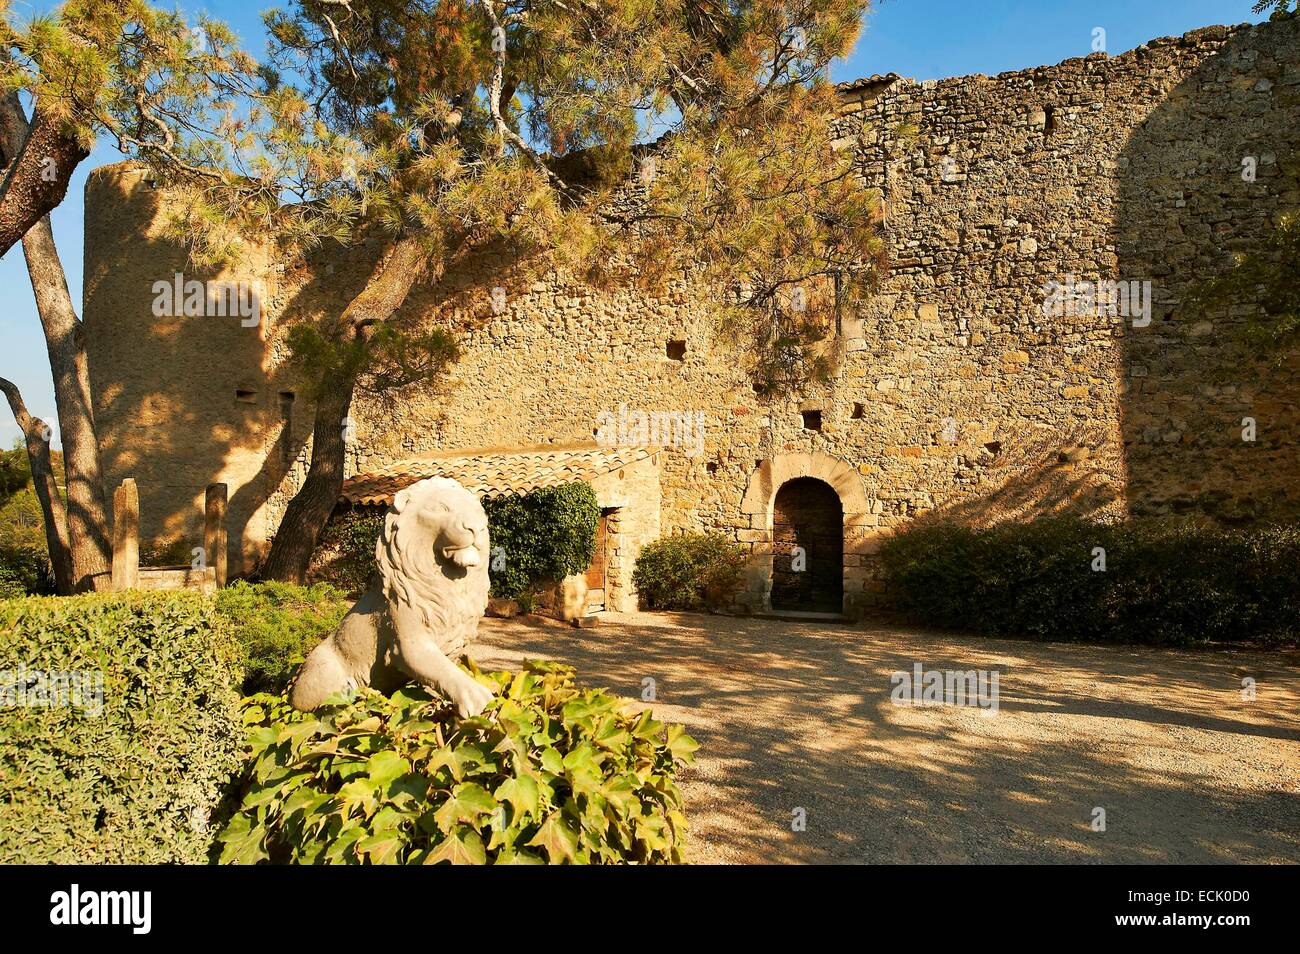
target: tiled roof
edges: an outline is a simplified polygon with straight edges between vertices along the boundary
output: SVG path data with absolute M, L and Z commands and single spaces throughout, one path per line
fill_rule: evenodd
M 836 89 L 841 93 L 850 93 L 878 85 L 887 85 L 898 81 L 903 78 L 897 73 L 892 72 L 885 74 L 875 74 L 871 76 L 836 84 Z
M 397 462 L 371 472 L 356 475 L 343 482 L 342 499 L 353 504 L 379 505 L 388 504 L 400 490 L 419 480 L 434 476 L 451 477 L 480 497 L 493 497 L 592 479 L 649 457 L 658 450 L 654 447 L 609 447 L 592 445 L 554 445 L 517 449 L 493 448 L 436 452 Z

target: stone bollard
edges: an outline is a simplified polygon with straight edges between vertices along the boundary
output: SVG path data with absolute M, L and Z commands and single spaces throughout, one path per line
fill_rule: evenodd
M 114 492 L 112 540 L 112 590 L 118 592 L 139 587 L 139 494 L 134 478 L 126 478 Z
M 208 486 L 205 493 L 205 523 L 204 548 L 206 557 L 215 574 L 215 585 L 219 588 L 226 586 L 228 566 L 226 519 L 228 485 L 224 483 L 216 483 Z

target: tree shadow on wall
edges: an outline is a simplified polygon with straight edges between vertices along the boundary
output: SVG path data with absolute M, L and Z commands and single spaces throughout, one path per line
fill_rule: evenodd
M 1136 515 L 1200 512 L 1228 522 L 1293 519 L 1300 513 L 1300 356 L 1267 355 L 1244 339 L 1243 329 L 1254 302 L 1243 301 L 1216 312 L 1197 313 L 1185 300 L 1197 283 L 1230 267 L 1233 253 L 1258 248 L 1282 212 L 1300 207 L 1300 22 L 1296 19 L 1236 33 L 1165 96 L 1131 134 L 1120 155 L 1113 235 L 1119 280 L 1152 282 L 1153 315 L 1149 327 L 1127 327 L 1123 342 L 1122 422 L 1129 510 Z M 1242 439 L 1247 417 L 1256 423 L 1256 441 Z
M 180 274 L 186 279 L 248 279 L 251 269 L 218 276 L 190 268 L 184 246 L 157 234 L 160 196 L 126 163 L 98 171 L 88 187 L 88 209 L 94 209 L 98 225 L 87 232 L 86 331 L 103 467 L 109 495 L 124 477 L 135 477 L 140 489 L 143 540 L 185 543 L 186 549 L 203 545 L 202 498 L 206 485 L 222 479 L 230 483 L 227 522 L 232 574 L 250 574 L 279 515 L 276 504 L 282 487 L 293 493 L 297 480 L 285 481 L 292 471 L 304 472 L 315 415 L 309 387 L 286 359 L 285 328 L 335 315 L 363 288 L 383 250 L 380 240 L 363 241 L 347 247 L 328 241 L 298 269 L 264 269 L 271 289 L 270 318 L 259 327 L 243 327 L 238 317 L 158 317 L 153 314 L 153 283 Z M 393 320 L 414 327 L 451 316 L 454 330 L 468 330 L 487 313 L 488 294 L 470 276 L 489 275 L 509 289 L 517 278 L 503 249 L 489 244 L 453 266 L 438 289 L 416 288 Z M 427 386 L 417 384 L 386 397 L 397 405 Z

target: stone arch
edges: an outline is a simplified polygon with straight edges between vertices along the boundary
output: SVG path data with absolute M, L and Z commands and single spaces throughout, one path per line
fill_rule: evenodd
M 872 523 L 871 507 L 860 475 L 852 465 L 842 459 L 823 453 L 809 452 L 778 455 L 761 461 L 752 473 L 741 503 L 741 514 L 748 521 L 755 546 L 751 560 L 749 591 L 752 609 L 763 611 L 772 611 L 771 595 L 774 565 L 773 552 L 774 509 L 778 492 L 783 485 L 800 478 L 811 477 L 822 481 L 838 495 L 843 510 L 843 612 L 852 615 L 859 609 L 863 578 L 862 559 L 863 530 Z

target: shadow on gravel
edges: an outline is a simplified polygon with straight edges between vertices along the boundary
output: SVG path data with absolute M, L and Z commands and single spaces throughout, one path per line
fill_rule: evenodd
M 550 622 L 485 620 L 475 655 L 482 665 L 512 667 L 531 657 L 553 658 L 576 666 L 581 681 L 639 700 L 646 679 L 654 679 L 656 715 L 684 723 L 701 744 L 698 763 L 682 775 L 693 827 L 690 854 L 696 862 L 1047 862 L 1208 863 L 1300 861 L 1300 673 L 1295 652 L 1258 654 L 1099 647 L 958 638 L 883 629 L 820 629 L 811 624 L 680 614 L 636 614 L 580 630 Z M 978 708 L 901 706 L 891 703 L 891 673 L 910 670 L 916 661 L 928 669 L 988 669 L 1000 672 L 999 712 L 984 716 Z M 1241 699 L 1241 678 L 1257 668 L 1257 699 Z M 806 809 L 807 830 L 791 831 L 796 808 Z M 1106 831 L 1091 829 L 1096 808 L 1106 809 Z

